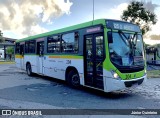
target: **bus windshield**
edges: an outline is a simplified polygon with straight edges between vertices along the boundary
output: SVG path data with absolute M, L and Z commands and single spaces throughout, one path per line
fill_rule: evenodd
M 142 36 L 140 34 L 134 33 L 125 33 L 121 31 L 117 32 L 108 32 L 111 33 L 111 36 L 108 37 L 111 38 L 109 44 L 109 48 L 110 58 L 113 63 L 119 66 L 144 66 L 144 60 L 143 45 Z

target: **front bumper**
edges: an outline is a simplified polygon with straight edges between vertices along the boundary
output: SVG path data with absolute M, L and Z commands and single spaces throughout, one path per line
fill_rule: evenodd
M 106 87 L 104 89 L 105 92 L 110 92 L 115 91 L 124 90 L 128 88 L 138 86 L 145 83 L 147 79 L 147 75 L 145 73 L 145 75 L 139 78 L 134 79 L 130 80 L 119 80 L 112 78 L 106 78 L 105 81 Z

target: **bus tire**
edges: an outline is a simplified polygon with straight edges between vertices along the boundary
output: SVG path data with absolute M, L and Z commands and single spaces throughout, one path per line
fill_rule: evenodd
M 80 80 L 79 76 L 77 72 L 73 70 L 71 70 L 68 74 L 67 78 L 67 82 L 70 87 L 75 88 L 79 88 L 80 86 Z
M 31 66 L 32 65 L 28 64 L 26 66 L 27 75 L 30 76 L 32 76 L 33 75 Z

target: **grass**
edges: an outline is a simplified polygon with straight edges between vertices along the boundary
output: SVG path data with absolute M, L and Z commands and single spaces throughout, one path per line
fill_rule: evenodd
M 150 70 L 152 71 L 147 71 L 147 77 L 150 78 L 160 78 L 160 70 Z

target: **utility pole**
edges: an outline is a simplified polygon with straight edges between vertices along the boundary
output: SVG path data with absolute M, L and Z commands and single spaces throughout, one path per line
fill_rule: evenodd
M 1 44 L 4 40 L 3 38 L 3 34 L 0 29 L 0 42 Z
M 94 0 L 93 1 L 93 22 L 94 20 Z
M 93 19 L 92 24 L 93 26 L 94 18 L 94 0 L 93 1 L 93 12 L 92 10 L 93 14 Z

